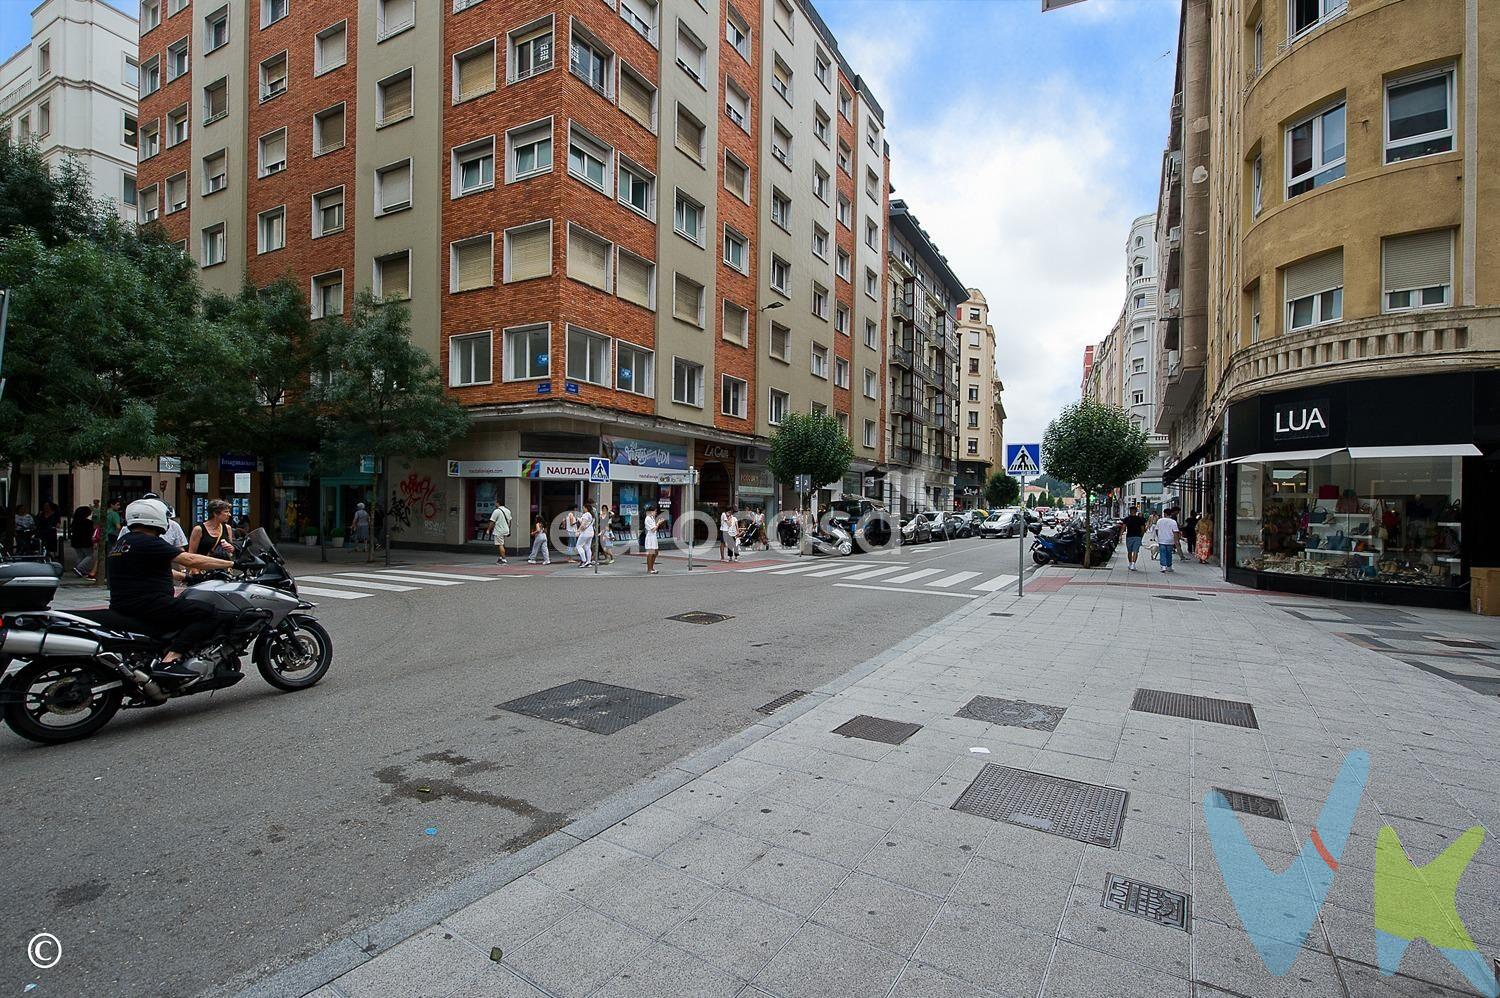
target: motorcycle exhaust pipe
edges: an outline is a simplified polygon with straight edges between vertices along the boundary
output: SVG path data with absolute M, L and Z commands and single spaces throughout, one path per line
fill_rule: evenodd
M 59 656 L 92 658 L 99 654 L 100 646 L 98 642 L 88 638 L 33 630 L 6 629 L 0 636 L 0 653 L 20 657 Z
M 153 705 L 164 703 L 168 698 L 157 683 L 146 672 L 131 667 L 125 664 L 122 657 L 114 653 L 106 653 L 97 656 L 96 660 L 108 666 L 124 680 L 138 688 L 146 700 Z

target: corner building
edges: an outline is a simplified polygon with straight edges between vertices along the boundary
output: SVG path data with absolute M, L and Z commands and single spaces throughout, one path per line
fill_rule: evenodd
M 1215 545 L 1231 582 L 1359 600 L 1465 607 L 1470 567 L 1500 564 L 1500 533 L 1487 513 L 1500 482 L 1500 202 L 1500 59 L 1500 7 L 1485 0 L 1324 0 L 1288 3 L 1239 0 L 1186 0 L 1157 235 L 1163 261 L 1158 426 L 1170 436 L 1169 483 L 1195 479 L 1216 524 Z
M 589 456 L 613 459 L 608 497 L 631 524 L 654 502 L 681 514 L 689 501 L 711 514 L 734 503 L 776 511 L 784 500 L 766 468 L 767 437 L 790 411 L 832 411 L 851 434 L 856 456 L 848 487 L 882 462 L 883 286 L 887 175 L 883 112 L 811 5 L 795 0 L 731 3 L 726 0 L 227 0 L 147 0 L 141 28 L 142 68 L 169 67 L 142 96 L 142 126 L 163 129 L 164 142 L 140 163 L 143 220 L 157 222 L 199 262 L 206 287 L 229 291 L 290 273 L 305 285 L 314 320 L 343 313 L 360 290 L 410 302 L 413 339 L 437 359 L 475 427 L 442 461 L 400 461 L 389 470 L 402 542 L 447 546 L 476 542 L 495 502 L 549 519 L 584 499 Z M 307 458 L 291 457 L 275 469 L 278 504 L 319 509 L 325 526 L 347 523 L 353 502 L 372 497 L 373 477 L 361 467 L 310 479 Z M 850 390 L 859 369 L 876 371 L 874 395 Z

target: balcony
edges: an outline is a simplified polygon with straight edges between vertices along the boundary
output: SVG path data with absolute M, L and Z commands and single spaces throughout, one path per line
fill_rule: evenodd
M 890 351 L 890 356 L 892 364 L 900 368 L 909 369 L 913 367 L 912 350 L 908 347 L 892 344 Z

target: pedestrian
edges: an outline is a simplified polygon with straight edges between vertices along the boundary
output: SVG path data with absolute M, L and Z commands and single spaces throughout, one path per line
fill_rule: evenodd
M 184 547 L 193 553 L 232 561 L 234 553 L 233 528 L 230 523 L 232 507 L 230 503 L 221 499 L 214 499 L 207 504 L 205 521 L 195 525 Z
M 1173 556 L 1180 532 L 1178 524 L 1174 516 L 1176 509 L 1169 509 L 1156 523 L 1156 534 L 1159 548 L 1160 572 L 1165 573 L 1172 573 Z
M 725 546 L 730 561 L 737 561 L 739 557 L 739 550 L 740 546 L 739 539 L 740 519 L 733 510 L 725 510 L 727 521 L 724 525 L 724 532 Z
M 570 561 L 577 561 L 576 539 L 578 532 L 579 520 L 576 506 L 570 506 L 565 514 L 562 535 L 562 545 L 564 553 Z
M 1196 548 L 1196 554 L 1200 564 L 1208 564 L 1212 552 L 1213 532 L 1213 526 L 1212 519 L 1206 515 L 1198 519 L 1195 530 Z
M 658 531 L 663 523 L 655 505 L 647 506 L 644 521 L 645 530 L 643 548 L 646 554 L 646 566 L 648 574 L 659 574 L 655 566 L 659 551 Z
M 86 574 L 86 570 L 81 570 L 92 557 L 93 530 L 92 509 L 88 506 L 79 505 L 73 513 L 69 526 L 69 545 L 73 551 L 75 559 L 74 573 L 81 576 Z
M 593 547 L 595 536 L 595 520 L 591 505 L 585 502 L 577 521 L 578 534 L 577 539 L 577 549 L 579 557 L 579 568 L 586 568 L 593 564 Z
M 55 503 L 45 500 L 38 509 L 37 520 L 38 534 L 49 559 L 60 557 L 60 527 L 62 523 L 62 516 Z
M 373 505 L 371 512 L 372 528 L 372 541 L 376 550 L 381 550 L 385 545 L 385 511 L 381 502 L 377 501 Z
M 754 519 L 754 539 L 758 539 L 761 545 L 763 550 L 769 551 L 769 542 L 765 527 L 765 514 L 763 508 L 756 508 L 753 513 Z
M 1182 556 L 1187 557 L 1193 555 L 1197 534 L 1197 525 L 1200 518 L 1198 513 L 1195 509 L 1183 522 L 1181 536 L 1183 547 Z
M 534 519 L 531 535 L 531 546 L 528 558 L 528 564 L 535 564 L 550 565 L 549 541 L 547 536 L 546 523 L 541 515 L 537 514 Z
M 1132 504 L 1128 514 L 1121 523 L 1121 530 L 1125 539 L 1128 561 L 1128 572 L 1137 572 L 1137 561 L 1146 527 L 1146 519 L 1141 516 L 1137 505 Z
M 601 504 L 598 529 L 600 563 L 604 565 L 613 564 L 616 560 L 612 550 L 613 534 L 615 527 L 615 514 L 612 508 L 607 504 Z
M 721 511 L 719 518 L 718 535 L 719 556 L 721 561 L 726 559 L 726 553 L 731 561 L 733 559 L 731 547 L 735 522 L 735 518 L 730 509 L 726 508 Z
M 506 548 L 512 527 L 512 515 L 509 509 L 502 502 L 497 501 L 489 519 L 489 531 L 490 537 L 496 548 L 498 564 L 507 565 Z
M 358 502 L 351 521 L 350 532 L 355 541 L 355 551 L 360 551 L 368 548 L 370 533 L 370 516 L 364 502 Z

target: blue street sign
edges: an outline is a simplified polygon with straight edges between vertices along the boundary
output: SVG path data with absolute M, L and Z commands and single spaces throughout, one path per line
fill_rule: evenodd
M 610 471 L 611 467 L 609 459 L 598 457 L 589 457 L 589 482 L 594 483 L 608 483 L 610 479 Z
M 569 381 L 565 383 L 565 393 L 576 395 L 580 393 L 580 388 L 577 383 Z
M 1030 477 L 1040 475 L 1040 445 L 1036 443 L 1026 444 L 1006 444 L 1006 473 L 1011 476 Z
M 541 382 L 536 385 L 536 394 L 550 394 L 553 386 L 548 382 Z

